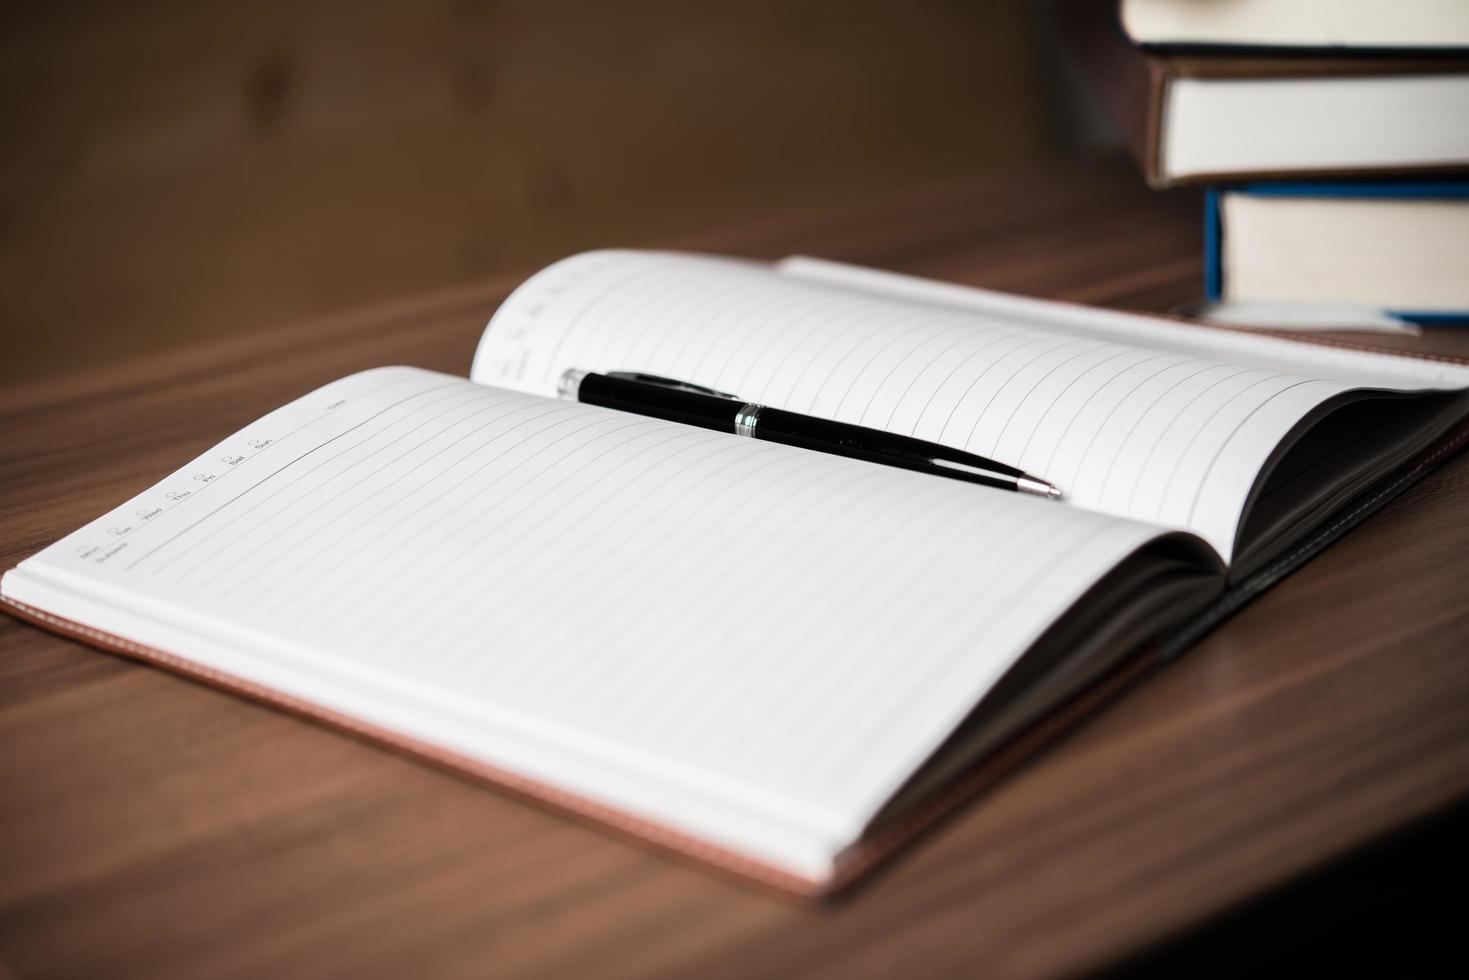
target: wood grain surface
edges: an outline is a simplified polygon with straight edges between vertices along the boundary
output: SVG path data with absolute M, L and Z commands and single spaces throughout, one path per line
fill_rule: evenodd
M 813 908 L 775 900 L 324 728 L 0 617 L 0 976 L 256 977 L 261 976 L 731 977 L 1042 976 L 1112 965 L 1387 834 L 1441 813 L 1469 791 L 1469 457 L 1458 456 L 1165 670 L 964 810 L 845 902 Z M 0 566 L 7 567 L 148 485 L 252 418 L 330 379 L 361 368 L 400 362 L 464 374 L 482 326 L 515 278 L 8 390 L 0 395 Z M 798 251 L 1024 292 L 1162 310 L 1194 297 L 1199 283 L 1198 198 L 1148 193 L 1125 166 L 1047 167 L 744 226 L 681 245 L 770 257 Z M 1417 341 L 1466 350 L 1462 335 Z

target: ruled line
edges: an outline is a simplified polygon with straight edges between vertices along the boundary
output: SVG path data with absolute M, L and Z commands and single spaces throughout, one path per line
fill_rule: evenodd
M 238 494 L 145 552 L 126 566 L 129 570 L 133 570 L 141 563 L 163 548 L 185 535 L 204 520 L 225 507 L 249 493 L 254 489 L 284 470 L 358 428 L 387 411 L 426 392 L 420 392 L 409 396 L 383 409 L 359 423 L 299 455 L 243 490 Z

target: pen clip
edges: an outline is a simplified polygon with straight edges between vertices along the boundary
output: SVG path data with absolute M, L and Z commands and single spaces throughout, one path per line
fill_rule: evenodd
M 740 400 L 738 396 L 688 382 L 640 372 L 622 371 L 607 371 L 606 376 L 623 380 L 628 380 L 661 387 L 734 400 Z

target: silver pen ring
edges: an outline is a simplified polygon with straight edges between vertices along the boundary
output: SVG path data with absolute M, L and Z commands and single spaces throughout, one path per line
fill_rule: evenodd
M 748 438 L 754 438 L 760 412 L 762 406 L 755 404 L 744 404 L 734 417 L 734 433 Z

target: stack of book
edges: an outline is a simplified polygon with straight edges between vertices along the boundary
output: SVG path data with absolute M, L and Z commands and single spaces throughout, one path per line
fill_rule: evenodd
M 1084 0 L 1072 7 L 1073 42 L 1081 66 L 1154 188 L 1206 184 L 1206 292 L 1223 317 L 1357 323 L 1383 317 L 1424 322 L 1469 322 L 1469 0 L 1229 0 L 1122 0 L 1115 5 Z

